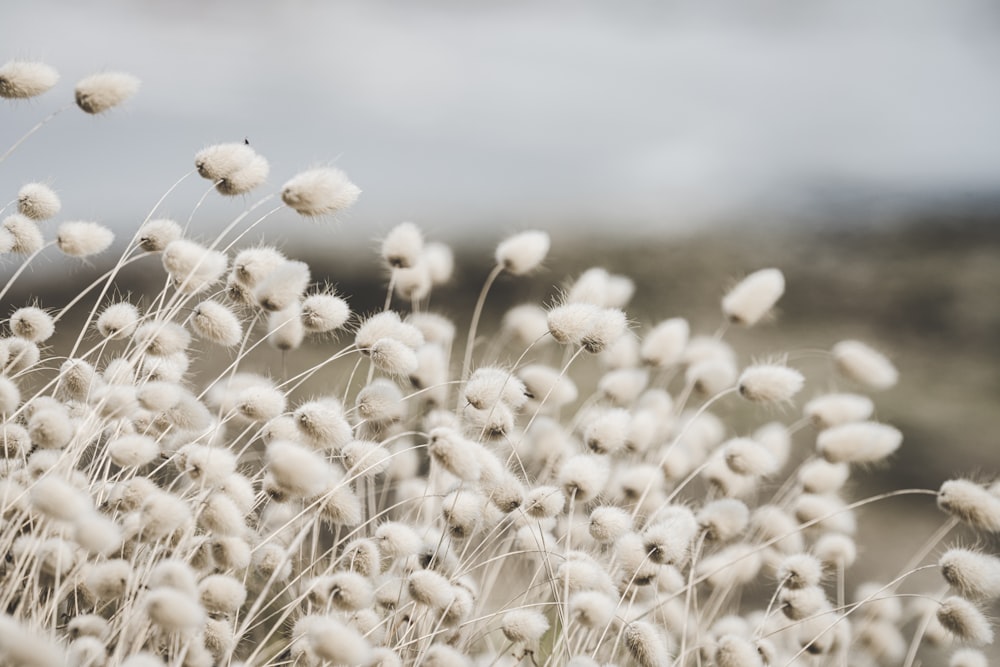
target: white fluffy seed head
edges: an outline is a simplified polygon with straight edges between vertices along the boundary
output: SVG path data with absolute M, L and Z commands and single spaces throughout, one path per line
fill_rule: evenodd
M 982 651 L 971 648 L 961 648 L 953 652 L 948 663 L 948 667 L 989 667 L 989 661 L 987 657 Z
M 777 461 L 768 449 L 758 442 L 749 438 L 736 438 L 726 442 L 723 446 L 723 455 L 728 467 L 736 474 L 755 477 L 763 477 L 769 475 L 777 470 Z
M 15 214 L 6 218 L 3 223 L 3 229 L 9 236 L 4 244 L 6 251 L 23 255 L 30 255 L 40 250 L 45 244 L 44 238 L 36 223 L 23 215 Z
M 538 409 L 551 411 L 575 401 L 578 397 L 578 388 L 571 378 L 551 367 L 538 364 L 531 364 L 518 370 L 517 375 L 524 386 L 525 394 L 529 401 L 525 404 Z
M 660 667 L 669 663 L 670 659 L 665 636 L 652 624 L 644 621 L 635 621 L 626 625 L 624 635 L 624 642 L 629 653 L 640 667 Z
M 697 514 L 697 520 L 709 539 L 720 542 L 724 542 L 734 538 L 745 530 L 749 522 L 749 511 L 745 503 L 739 500 L 730 498 L 723 498 L 705 504 Z
M 837 370 L 848 378 L 858 383 L 876 390 L 884 390 L 892 387 L 898 382 L 898 372 L 895 367 L 887 357 L 866 344 L 855 340 L 847 340 L 837 343 L 831 350 Z
M 309 285 L 311 275 L 308 265 L 299 261 L 285 261 L 273 270 L 258 284 L 253 293 L 260 307 L 270 312 L 284 311 L 294 304 L 299 303 L 302 296 Z
M 104 72 L 91 75 L 79 81 L 75 88 L 75 100 L 78 107 L 89 114 L 99 114 L 107 111 L 121 104 L 138 91 L 140 83 L 139 79 L 132 75 L 120 72 Z
M 937 504 L 944 511 L 956 517 L 976 529 L 995 533 L 1000 531 L 1000 497 L 992 494 L 988 489 L 970 480 L 958 479 L 944 482 L 940 488 L 937 497 Z
M 41 95 L 53 87 L 59 81 L 59 74 L 54 68 L 42 62 L 14 60 L 6 63 L 0 67 L 0 97 L 11 99 L 25 99 Z
M 964 598 L 956 596 L 951 596 L 942 602 L 937 612 L 937 619 L 950 633 L 960 640 L 979 645 L 992 643 L 994 635 L 990 622 L 976 606 Z
M 737 384 L 740 394 L 749 401 L 763 403 L 788 403 L 802 388 L 804 384 L 804 376 L 798 371 L 783 365 L 773 364 L 760 364 L 747 367 L 740 376 Z
M 643 362 L 649 365 L 661 368 L 669 367 L 679 363 L 690 335 L 690 328 L 687 320 L 680 318 L 672 318 L 663 321 L 656 325 L 644 338 L 640 349 L 640 355 Z
M 135 331 L 139 321 L 139 311 L 133 304 L 125 302 L 119 302 L 107 306 L 98 318 L 96 326 L 100 334 L 106 338 L 114 340 L 121 340 L 130 337 Z
M 344 416 L 343 407 L 338 399 L 333 397 L 326 397 L 307 402 L 301 405 L 293 412 L 292 417 L 299 436 L 316 449 L 323 450 L 338 450 L 349 442 L 353 436 L 352 430 Z
M 569 612 L 573 619 L 586 627 L 598 630 L 608 627 L 612 623 L 617 606 L 615 601 L 605 594 L 601 592 L 589 590 L 583 590 L 571 594 L 569 601 Z
M 857 559 L 857 546 L 854 540 L 849 536 L 841 533 L 831 532 L 823 535 L 813 544 L 813 554 L 822 561 L 825 567 L 835 570 L 842 568 L 850 567 Z
M 48 475 L 32 484 L 30 491 L 30 500 L 34 509 L 51 518 L 62 521 L 71 521 L 90 509 L 91 505 L 89 497 L 68 482 L 54 475 Z
M 583 434 L 584 442 L 590 450 L 597 454 L 604 455 L 614 455 L 624 451 L 631 421 L 631 415 L 627 410 L 620 408 L 614 408 L 601 411 L 587 423 Z
M 899 430 L 889 425 L 869 421 L 848 423 L 824 430 L 818 435 L 816 444 L 818 452 L 827 460 L 833 463 L 871 463 L 883 460 L 897 450 L 902 442 L 902 435 Z
M 220 194 L 227 196 L 235 196 L 245 194 L 265 183 L 270 170 L 270 166 L 267 160 L 262 156 L 255 154 L 248 164 L 217 181 L 215 187 Z
M 14 413 L 21 403 L 21 394 L 17 385 L 11 380 L 5 377 L 0 377 L 0 414 L 8 415 Z
M 502 330 L 508 335 L 512 336 L 517 344 L 524 346 L 544 343 L 548 338 L 544 336 L 550 331 L 546 311 L 536 304 L 522 304 L 512 308 L 506 312 L 502 320 Z
M 55 331 L 55 325 L 52 316 L 42 309 L 35 307 L 24 307 L 14 311 L 10 318 L 9 323 L 12 332 L 17 336 L 34 343 L 40 343 L 49 339 Z
M 286 310 L 269 313 L 267 321 L 267 341 L 270 346 L 282 351 L 297 349 L 304 341 L 306 331 L 301 316 L 301 308 L 298 303 L 294 303 Z
M 107 447 L 108 456 L 118 467 L 136 467 L 146 465 L 158 457 L 160 453 L 160 448 L 154 439 L 148 436 L 140 434 L 131 434 L 122 436 L 110 442 Z
M 821 561 L 813 555 L 802 553 L 797 553 L 786 557 L 779 565 L 777 569 L 777 578 L 781 586 L 792 588 L 815 587 L 820 585 L 823 574 L 823 566 Z
M 517 609 L 505 613 L 501 618 L 501 630 L 509 641 L 517 643 L 534 643 L 541 639 L 550 626 L 548 619 L 541 612 L 531 609 Z
M 403 222 L 392 229 L 382 241 L 381 254 L 383 261 L 391 268 L 399 268 L 406 269 L 418 265 L 424 246 L 423 234 L 417 225 L 411 222 Z
M 183 634 L 192 634 L 205 624 L 205 614 L 203 609 L 196 600 L 184 593 L 172 588 L 158 588 L 149 592 L 145 598 L 145 609 L 150 621 L 167 632 L 175 632 Z
M 247 594 L 245 586 L 238 580 L 232 576 L 221 574 L 215 574 L 205 577 L 199 584 L 199 594 L 202 605 L 210 613 L 222 614 L 231 616 L 237 612 L 246 600 Z
M 988 600 L 1000 597 L 1000 558 L 987 554 L 963 548 L 953 548 L 944 553 L 938 561 L 944 579 L 964 597 L 979 600 Z
M 481 367 L 474 372 L 463 389 L 463 396 L 470 406 L 480 410 L 494 408 L 498 403 L 502 403 L 514 410 L 520 409 L 527 399 L 524 384 L 509 371 L 495 367 Z
M 782 272 L 774 267 L 757 271 L 749 275 L 730 290 L 722 300 L 722 311 L 730 321 L 745 326 L 752 326 L 761 320 L 773 307 L 784 293 L 785 281 Z
M 115 238 L 112 231 L 106 227 L 95 222 L 80 221 L 62 223 L 57 232 L 57 246 L 64 254 L 74 257 L 85 257 L 100 253 L 109 247 Z
M 315 217 L 334 214 L 353 205 L 362 191 L 349 180 L 344 172 L 336 168 L 328 167 L 309 170 L 297 175 L 284 184 L 281 195 L 285 204 L 303 216 Z
M 420 365 L 415 351 L 403 342 L 391 337 L 377 339 L 368 349 L 368 355 L 375 367 L 391 375 L 407 377 L 417 370 Z
M 765 663 L 756 646 L 748 639 L 738 635 L 728 634 L 720 637 L 717 642 L 715 660 L 718 667 L 763 667 Z
M 697 519 L 690 509 L 678 505 L 665 508 L 657 520 L 645 528 L 642 534 L 644 547 L 651 561 L 660 564 L 680 566 L 687 562 L 691 547 L 699 528 Z
M 165 270 L 169 273 L 174 284 L 185 293 L 193 293 L 203 290 L 219 279 L 226 270 L 227 259 L 225 254 L 207 248 L 193 241 L 181 238 L 171 242 L 164 248 L 161 259 Z
M 139 245 L 145 252 L 162 252 L 171 243 L 181 238 L 183 234 L 181 226 L 175 221 L 168 219 L 154 219 L 146 223 L 141 227 L 136 236 Z
M 520 276 L 529 273 L 535 269 L 546 259 L 550 246 L 550 237 L 546 232 L 534 230 L 517 234 L 501 242 L 497 247 L 495 253 L 495 258 L 498 265 L 511 274 Z
M 564 493 L 569 498 L 574 499 L 577 503 L 590 501 L 602 492 L 607 483 L 609 476 L 608 464 L 604 457 L 596 455 L 577 455 L 568 459 L 559 470 L 558 479 Z
M 823 459 L 816 458 L 803 463 L 798 472 L 798 480 L 804 491 L 811 494 L 824 494 L 833 493 L 841 489 L 849 477 L 851 468 L 845 463 L 832 463 Z
M 184 327 L 176 323 L 167 321 L 148 321 L 135 329 L 134 338 L 135 342 L 146 354 L 158 357 L 168 357 L 185 351 L 190 343 L 190 335 Z
M 57 214 L 61 209 L 61 203 L 57 194 L 47 185 L 40 183 L 28 183 L 19 190 L 17 200 L 19 213 L 32 220 L 41 221 L 49 219 Z
M 613 543 L 629 531 L 632 527 L 632 518 L 630 513 L 619 507 L 610 505 L 595 508 L 590 515 L 588 529 L 591 536 L 599 543 Z
M 528 492 L 523 506 L 528 515 L 537 518 L 553 518 L 563 511 L 566 501 L 563 491 L 553 486 L 539 486 Z
M 846 423 L 862 421 L 869 419 L 874 411 L 874 402 L 866 396 L 850 393 L 832 393 L 820 396 L 809 401 L 803 408 L 804 415 L 812 420 L 814 424 L 820 428 L 828 428 Z
M 418 570 L 410 574 L 407 581 L 408 591 L 415 601 L 436 609 L 446 609 L 454 599 L 454 593 L 448 580 L 440 574 L 431 570 Z
M 333 471 L 329 464 L 317 453 L 309 450 L 295 443 L 286 441 L 276 441 L 268 445 L 267 450 L 268 469 L 277 484 L 290 495 L 307 498 L 320 495 L 333 478 Z
M 210 342 L 227 347 L 237 346 L 241 342 L 243 332 L 241 323 L 235 314 L 226 306 L 216 301 L 206 300 L 195 306 L 191 321 L 192 328 L 197 335 Z
M 196 443 L 191 443 L 180 448 L 175 455 L 174 463 L 178 470 L 182 472 L 196 482 L 210 488 L 216 488 L 224 484 L 235 471 L 236 465 L 236 456 L 228 449 L 221 447 L 214 447 Z
M 209 146 L 196 153 L 194 160 L 196 168 L 201 176 L 212 181 L 219 181 L 230 177 L 240 171 L 249 167 L 257 155 L 250 146 L 244 143 L 226 143 Z
M 248 419 L 262 424 L 271 420 L 285 412 L 287 403 L 285 394 L 280 390 L 272 386 L 261 385 L 244 388 L 236 397 L 236 408 L 241 415 Z
M 440 242 L 433 242 L 425 244 L 421 259 L 422 263 L 426 265 L 432 284 L 436 286 L 444 284 L 451 280 L 454 270 L 454 256 L 450 247 Z
M 351 313 L 348 303 L 342 298 L 330 293 L 317 293 L 306 296 L 301 305 L 301 319 L 305 330 L 311 333 L 323 333 L 338 329 L 344 325 L 350 317 Z

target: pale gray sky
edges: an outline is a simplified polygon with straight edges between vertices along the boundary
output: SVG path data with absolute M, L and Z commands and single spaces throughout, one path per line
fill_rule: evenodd
M 414 219 L 434 236 L 450 238 L 486 231 L 489 238 L 532 225 L 600 224 L 617 234 L 629 227 L 656 232 L 738 219 L 814 220 L 831 202 L 877 213 L 949 198 L 997 196 L 1000 191 L 1000 7 L 993 0 L 788 0 L 602 2 L 597 0 L 473 2 L 175 0 L 171 2 L 4 0 L 0 15 L 0 59 L 43 59 L 63 73 L 57 89 L 33 101 L 4 105 L 0 151 L 45 114 L 71 98 L 74 81 L 96 70 L 121 69 L 141 77 L 144 88 L 125 108 L 96 119 L 70 109 L 0 165 L 0 193 L 5 202 L 25 180 L 48 180 L 63 194 L 66 216 L 125 224 L 141 218 L 204 145 L 246 138 L 272 162 L 271 190 L 303 168 L 326 162 L 341 166 L 364 191 L 359 204 L 340 221 L 346 238 L 371 238 L 403 219 Z M 207 185 L 191 178 L 165 203 L 164 212 L 184 220 Z M 211 196 L 196 218 L 209 231 L 243 206 Z M 264 231 L 284 230 L 285 213 Z

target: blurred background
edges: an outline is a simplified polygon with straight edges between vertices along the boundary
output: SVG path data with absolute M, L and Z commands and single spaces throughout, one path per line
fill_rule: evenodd
M 747 356 L 828 347 L 843 337 L 861 338 L 889 354 L 902 371 L 902 385 L 878 397 L 879 416 L 905 432 L 905 454 L 867 476 L 872 490 L 900 485 L 932 487 L 959 473 L 990 480 L 999 469 L 1000 309 L 1000 6 L 993 0 L 817 0 L 813 2 L 580 1 L 477 3 L 445 1 L 176 0 L 172 2 L 6 0 L 0 13 L 2 59 L 42 59 L 64 76 L 55 90 L 35 100 L 4 105 L 0 149 L 5 149 L 46 114 L 71 101 L 74 81 L 97 70 L 125 70 L 143 79 L 143 89 L 125 107 L 98 118 L 67 109 L 0 166 L 0 196 L 5 204 L 27 181 L 46 181 L 63 196 L 63 219 L 95 219 L 127 238 L 167 189 L 192 168 L 193 153 L 209 144 L 246 139 L 271 162 L 270 192 L 303 168 L 331 163 L 345 170 L 364 191 L 358 204 L 332 221 L 310 224 L 283 210 L 258 227 L 248 240 L 275 239 L 349 296 L 357 310 L 376 308 L 385 282 L 374 261 L 377 239 L 399 221 L 414 220 L 433 238 L 453 245 L 459 262 L 456 285 L 439 305 L 458 315 L 468 313 L 498 240 L 515 231 L 534 227 L 550 231 L 554 244 L 547 271 L 533 281 L 502 280 L 492 298 L 496 318 L 507 303 L 552 297 L 557 287 L 593 264 L 633 276 L 639 287 L 629 314 L 642 323 L 683 314 L 702 332 L 718 326 L 718 301 L 726 287 L 753 269 L 778 265 L 789 285 L 775 324 L 733 338 Z M 192 221 L 197 236 L 209 239 L 256 198 L 227 200 L 213 193 L 194 211 L 209 184 L 192 176 L 167 197 L 157 214 Z M 95 272 L 50 253 L 41 258 L 0 306 L 5 314 L 31 297 L 58 302 L 52 291 Z M 914 548 L 913 528 L 881 519 L 870 524 L 889 560 L 903 558 Z M 941 519 L 933 510 L 917 519 L 929 532 Z M 18 264 L 4 257 L 1 269 L 8 276 Z

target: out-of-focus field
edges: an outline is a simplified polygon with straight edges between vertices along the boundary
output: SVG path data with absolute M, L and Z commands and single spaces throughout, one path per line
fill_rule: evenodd
M 904 432 L 904 445 L 891 462 L 860 473 L 852 489 L 855 496 L 904 487 L 937 488 L 943 480 L 963 474 L 987 481 L 1000 472 L 1000 229 L 989 219 L 921 221 L 904 226 L 831 232 L 741 228 L 636 243 L 566 231 L 553 233 L 553 248 L 544 272 L 525 278 L 502 277 L 491 293 L 480 331 L 493 332 L 506 307 L 525 301 L 553 303 L 560 287 L 592 265 L 631 276 L 638 287 L 628 311 L 639 333 L 664 317 L 688 317 L 694 333 L 712 334 L 720 324 L 719 300 L 727 287 L 752 270 L 775 265 L 784 271 L 788 287 L 774 319 L 750 330 L 730 329 L 726 336 L 738 351 L 741 363 L 784 355 L 807 374 L 828 369 L 830 361 L 821 352 L 843 338 L 858 338 L 889 354 L 901 372 L 900 386 L 875 396 L 878 419 L 895 425 Z M 852 579 L 856 585 L 869 577 L 892 577 L 944 519 L 930 496 L 891 501 L 860 512 L 860 558 Z M 310 263 L 315 281 L 328 280 L 361 314 L 382 308 L 387 275 L 378 268 L 374 242 L 366 248 L 285 247 L 287 255 Z M 433 294 L 430 309 L 455 317 L 461 342 L 476 295 L 492 263 L 492 245 L 454 248 L 458 264 L 454 284 Z M 74 267 L 67 281 L 61 258 L 33 273 L 3 303 L 5 312 L 36 298 L 44 306 L 63 304 L 97 273 L 93 267 Z M 284 357 L 271 348 L 256 351 L 247 369 L 291 376 L 351 342 L 343 333 L 338 342 L 310 343 Z M 120 282 L 136 293 L 157 291 L 164 275 L 155 257 L 133 265 Z M 302 396 L 343 390 L 351 363 L 320 372 L 302 388 Z M 204 383 L 233 359 L 229 352 L 213 353 L 191 364 L 199 369 L 197 382 Z M 944 543 L 978 544 L 996 553 L 1000 540 L 955 532 Z M 747 427 L 775 417 L 795 421 L 797 414 L 776 412 L 747 418 Z M 805 398 L 834 387 L 824 382 L 807 385 Z M 798 438 L 799 449 L 811 447 L 812 430 L 806 429 Z M 940 587 L 940 578 L 932 571 L 923 578 L 930 590 Z M 77 333 L 70 324 L 61 334 Z

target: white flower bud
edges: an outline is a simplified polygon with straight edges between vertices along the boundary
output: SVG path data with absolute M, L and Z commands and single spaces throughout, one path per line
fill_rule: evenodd
M 115 238 L 110 229 L 94 222 L 77 221 L 60 224 L 57 234 L 57 245 L 64 254 L 75 257 L 85 257 L 100 253 L 109 247 Z
M 540 640 L 550 626 L 548 619 L 540 612 L 532 609 L 517 609 L 504 613 L 501 619 L 501 631 L 509 641 L 517 643 L 533 643 Z
M 938 562 L 944 579 L 963 596 L 968 598 L 984 600 L 1000 597 L 1000 558 L 968 549 L 954 548 L 944 553 Z
M 624 635 L 624 642 L 629 653 L 640 667 L 659 667 L 671 662 L 665 637 L 650 623 L 643 621 L 635 621 L 626 625 Z
M 139 319 L 138 309 L 133 305 L 127 302 L 120 302 L 106 306 L 98 318 L 96 326 L 100 334 L 106 338 L 114 340 L 120 340 L 128 338 L 135 332 Z
M 162 263 L 165 269 L 169 273 L 174 284 L 185 293 L 194 293 L 205 289 L 220 278 L 226 269 L 228 259 L 223 253 L 209 249 L 195 242 L 185 239 L 178 239 L 169 243 L 164 249 L 162 256 Z
M 498 245 L 495 252 L 495 258 L 498 265 L 511 274 L 519 276 L 529 273 L 535 269 L 546 259 L 550 246 L 550 239 L 548 233 L 541 231 L 527 231 L 515 235 L 505 240 Z
M 247 193 L 263 184 L 269 174 L 270 166 L 267 160 L 262 156 L 255 154 L 248 164 L 237 170 L 219 179 L 214 187 L 221 194 L 228 196 L 235 196 Z
M 250 420 L 260 423 L 268 422 L 286 411 L 286 398 L 284 393 L 277 388 L 266 386 L 255 386 L 246 388 L 239 392 L 236 398 L 236 409 L 241 415 Z
M 52 316 L 40 308 L 32 307 L 23 307 L 15 311 L 10 317 L 9 326 L 15 335 L 32 342 L 39 343 L 46 341 L 53 335 L 55 328 Z
M 55 69 L 45 63 L 28 61 L 13 60 L 6 63 L 0 68 L 0 97 L 11 99 L 25 99 L 41 95 L 53 87 L 59 81 L 59 74 Z
M 390 268 L 409 268 L 418 264 L 424 246 L 423 235 L 418 226 L 411 222 L 404 222 L 393 228 L 386 236 L 382 243 L 381 252 L 382 258 Z
M 199 594 L 202 605 L 209 613 L 216 613 L 231 616 L 235 614 L 246 601 L 247 593 L 245 586 L 238 580 L 231 576 L 220 574 L 214 574 L 204 578 L 199 584 Z
M 151 590 L 144 599 L 146 613 L 153 623 L 167 632 L 175 632 L 183 634 L 193 633 L 203 626 L 205 621 L 205 612 L 195 599 L 177 589 L 164 587 Z
M 333 477 L 333 469 L 320 455 L 292 442 L 278 441 L 267 445 L 267 468 L 277 483 L 291 495 L 308 498 L 318 495 L 324 491 Z
M 783 294 L 785 289 L 785 281 L 782 272 L 774 267 L 757 271 L 749 275 L 728 292 L 722 301 L 722 311 L 730 321 L 749 327 L 755 324 L 770 311 Z
M 806 403 L 803 409 L 803 414 L 810 419 L 820 428 L 828 428 L 846 423 L 863 421 L 870 418 L 874 410 L 874 402 L 866 396 L 849 393 L 832 393 L 820 396 Z
M 162 252 L 171 243 L 181 238 L 183 233 L 181 226 L 175 221 L 167 219 L 154 219 L 144 224 L 137 233 L 138 246 L 147 252 Z
M 283 185 L 281 196 L 284 203 L 303 216 L 312 217 L 334 214 L 353 205 L 362 191 L 347 179 L 346 174 L 338 169 L 329 167 L 309 170 L 297 175 Z
M 222 304 L 211 300 L 201 302 L 195 307 L 191 322 L 192 327 L 197 335 L 210 342 L 229 347 L 237 345 L 241 342 L 243 333 L 242 326 L 239 320 L 231 310 Z
M 345 300 L 333 294 L 325 293 L 318 293 L 307 296 L 301 304 L 301 318 L 304 329 L 310 333 L 323 333 L 341 328 L 347 321 L 351 314 L 349 306 Z
M 431 570 L 417 570 L 409 575 L 407 582 L 408 590 L 415 601 L 436 609 L 445 609 L 454 601 L 454 594 L 451 585 L 445 577 Z
M 989 621 L 977 607 L 963 598 L 956 596 L 951 596 L 942 602 L 937 612 L 937 619 L 944 627 L 958 639 L 979 645 L 992 643 L 994 636 L 993 630 Z
M 879 390 L 884 390 L 892 387 L 898 382 L 898 372 L 891 362 L 882 354 L 864 343 L 853 340 L 845 340 L 836 344 L 831 351 L 834 359 L 837 370 L 850 379 L 863 385 Z
M 45 243 L 44 238 L 37 224 L 23 215 L 15 214 L 6 218 L 3 223 L 3 228 L 10 236 L 7 243 L 7 251 L 17 254 L 26 255 L 31 255 L 43 248 Z
M 504 332 L 514 338 L 514 342 L 520 345 L 543 344 L 547 339 L 546 334 L 550 331 L 546 311 L 536 304 L 523 304 L 512 308 L 505 313 L 501 325 Z
M 419 368 L 418 358 L 414 350 L 403 342 L 394 338 L 386 337 L 376 340 L 367 350 L 374 366 L 391 375 L 402 376 L 408 376 Z
M 609 505 L 595 508 L 590 515 L 588 529 L 591 536 L 599 543 L 613 543 L 629 531 L 632 527 L 632 519 L 630 514 L 621 508 Z
M 155 440 L 147 436 L 139 434 L 132 434 L 123 436 L 109 443 L 107 447 L 108 456 L 118 467 L 136 467 L 145 465 L 153 461 L 160 453 L 160 448 Z
M 802 553 L 798 553 L 785 557 L 778 566 L 776 575 L 780 585 L 790 588 L 816 587 L 820 585 L 823 574 L 823 563 L 813 555 Z
M 937 504 L 944 511 L 956 517 L 976 529 L 995 533 L 1000 531 L 1000 498 L 992 494 L 984 487 L 970 480 L 958 479 L 944 482 L 940 487 L 937 498 Z
M 880 461 L 896 451 L 902 442 L 902 435 L 898 430 L 891 426 L 874 422 L 856 422 L 839 425 L 820 432 L 817 438 L 817 451 L 830 462 L 869 463 Z
M 741 395 L 752 402 L 769 403 L 788 403 L 801 390 L 804 384 L 804 376 L 798 371 L 783 365 L 771 364 L 760 364 L 745 368 L 738 380 L 738 388 Z
M 130 97 L 138 90 L 140 83 L 139 79 L 127 73 L 115 72 L 104 72 L 91 75 L 79 81 L 75 89 L 75 100 L 78 107 L 89 114 L 99 114 L 118 106 Z
M 454 269 L 454 257 L 451 248 L 443 243 L 432 242 L 425 245 L 421 260 L 426 265 L 432 284 L 436 286 L 447 283 L 451 279 Z
M 267 311 L 274 312 L 283 311 L 300 302 L 301 297 L 307 288 L 311 279 L 311 275 L 308 265 L 303 262 L 295 261 L 285 261 L 269 273 L 258 285 L 254 290 L 254 296 L 258 304 Z
M 559 470 L 558 479 L 564 493 L 570 498 L 575 498 L 575 502 L 586 502 L 594 498 L 604 489 L 609 477 L 608 465 L 603 457 L 595 455 L 577 455 L 568 459 Z
M 647 364 L 661 368 L 669 367 L 679 363 L 690 335 L 690 329 L 687 320 L 680 318 L 671 318 L 661 322 L 648 333 L 643 340 L 640 353 L 642 361 Z
M 174 459 L 175 466 L 193 480 L 199 484 L 209 488 L 216 488 L 222 485 L 235 472 L 236 464 L 236 457 L 230 450 L 220 447 L 213 447 L 195 443 L 182 446 L 177 452 Z
M 352 429 L 344 417 L 343 408 L 338 398 L 328 397 L 304 403 L 295 410 L 292 416 L 299 433 L 312 447 L 322 450 L 338 450 L 349 442 L 353 436 Z
M 49 187 L 41 183 L 30 183 L 23 186 L 18 193 L 18 213 L 32 220 L 41 221 L 49 219 L 56 215 L 61 210 L 61 203 L 57 194 Z
M 305 335 L 305 330 L 302 319 L 300 305 L 296 302 L 284 311 L 273 312 L 269 314 L 267 322 L 267 340 L 269 345 L 284 352 L 298 348 L 303 342 Z

